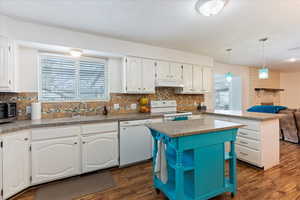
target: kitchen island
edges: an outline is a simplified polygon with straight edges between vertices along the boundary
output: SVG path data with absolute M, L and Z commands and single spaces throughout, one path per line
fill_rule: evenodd
M 234 196 L 236 193 L 236 160 L 235 147 L 234 143 L 236 139 L 237 130 L 244 125 L 230 122 L 226 122 L 208 118 L 184 121 L 176 121 L 153 124 L 148 126 L 154 139 L 154 144 L 153 153 L 154 157 L 153 162 L 153 169 L 157 167 L 157 156 L 161 157 L 162 148 L 164 148 L 164 145 L 159 145 L 162 141 L 166 147 L 165 151 L 167 167 L 167 180 L 163 181 L 157 173 L 153 173 L 154 186 L 158 191 L 162 191 L 170 200 L 191 200 L 195 199 L 200 200 L 208 199 L 226 192 L 231 192 Z M 230 142 L 231 150 L 227 154 L 224 149 L 225 142 Z M 225 172 L 225 163 L 227 159 L 229 162 L 228 176 Z

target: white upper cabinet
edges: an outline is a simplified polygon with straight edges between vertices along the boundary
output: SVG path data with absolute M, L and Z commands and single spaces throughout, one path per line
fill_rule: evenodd
M 123 80 L 124 92 L 127 93 L 155 93 L 155 61 L 150 59 L 145 59 L 134 57 L 126 57 L 124 63 L 124 70 Z
M 178 63 L 170 63 L 170 79 L 174 81 L 182 81 L 182 71 L 183 65 Z
M 169 62 L 162 61 L 158 61 L 157 60 L 156 65 L 157 80 L 161 80 L 166 81 L 170 79 L 170 66 Z
M 204 67 L 203 70 L 203 90 L 206 92 L 211 92 L 212 88 L 212 78 L 213 74 L 212 69 L 211 67 Z
M 30 143 L 29 136 L 30 138 L 30 131 L 21 131 L 3 136 L 3 195 L 4 199 L 6 199 L 28 187 L 29 187 L 30 183 L 30 168 L 29 170 L 30 155 L 29 151 Z
M 159 87 L 181 87 L 183 86 L 182 69 L 183 68 L 182 64 L 177 63 L 173 63 L 162 61 L 157 61 L 156 70 L 156 86 Z
M 211 91 L 212 73 L 212 69 L 209 67 L 203 67 L 195 65 L 184 64 L 183 67 L 183 81 L 184 87 L 181 89 L 177 89 L 177 93 L 188 94 L 202 94 L 206 92 L 210 92 Z
M 13 42 L 11 41 L 7 38 L 0 36 L 0 92 L 14 92 L 15 88 L 15 55 Z
M 154 60 L 146 59 L 142 59 L 142 75 L 139 77 L 142 77 L 142 87 L 143 93 L 155 93 L 155 67 L 156 63 Z
M 193 74 L 193 66 L 191 65 L 183 65 L 183 83 L 184 85 L 183 92 L 190 93 L 188 92 L 193 92 L 193 78 L 192 80 Z
M 178 93 L 197 94 L 201 94 L 211 91 L 212 71 L 210 67 L 204 67 L 196 65 L 188 64 L 184 64 L 159 60 L 146 59 L 142 58 L 134 57 L 127 57 L 124 59 L 123 72 L 123 93 L 142 94 L 148 94 L 155 93 L 155 87 L 175 87 L 177 92 Z
M 142 59 L 140 58 L 129 57 L 125 59 L 126 68 L 125 66 L 126 74 L 125 72 L 126 78 L 126 91 L 129 93 L 136 93 L 141 92 L 141 84 L 142 78 L 141 80 L 142 64 Z
M 193 92 L 197 92 L 199 93 L 203 92 L 203 87 L 204 83 L 203 76 L 203 68 L 199 66 L 194 65 L 193 68 L 193 76 L 191 77 L 193 81 Z

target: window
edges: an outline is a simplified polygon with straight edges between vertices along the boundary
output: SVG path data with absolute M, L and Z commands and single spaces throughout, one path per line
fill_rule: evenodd
M 107 69 L 106 64 L 106 60 L 100 59 L 84 58 L 76 59 L 71 57 L 56 55 L 45 54 L 41 54 L 40 57 L 40 82 L 39 99 L 43 101 L 71 101 L 94 100 L 107 100 L 108 98 Z
M 215 110 L 234 110 L 241 111 L 242 109 L 242 82 L 240 77 L 238 76 L 233 76 L 231 82 L 228 82 L 225 77 L 225 74 L 215 74 L 214 77 L 214 84 L 215 106 Z

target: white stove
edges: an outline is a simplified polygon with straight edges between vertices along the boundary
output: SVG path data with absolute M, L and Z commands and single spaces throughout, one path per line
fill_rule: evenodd
M 150 103 L 151 109 L 151 113 L 152 115 L 163 114 L 163 117 L 165 121 L 171 121 L 176 119 L 177 118 L 185 118 L 190 119 L 192 116 L 192 112 L 178 112 L 177 109 L 177 102 L 174 100 L 162 100 L 160 101 L 151 101 L 151 105 Z

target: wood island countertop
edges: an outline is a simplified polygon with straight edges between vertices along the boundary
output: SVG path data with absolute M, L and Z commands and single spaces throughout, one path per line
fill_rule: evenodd
M 222 121 L 214 119 L 208 118 L 205 118 L 201 119 L 191 120 L 175 121 L 171 121 L 162 123 L 158 123 L 147 125 L 149 128 L 157 131 L 166 135 L 170 137 L 179 137 L 192 135 L 197 134 L 202 134 L 212 132 L 220 131 L 239 128 L 243 127 L 244 125 L 236 123 Z

